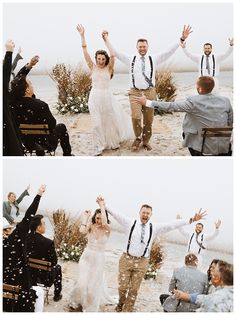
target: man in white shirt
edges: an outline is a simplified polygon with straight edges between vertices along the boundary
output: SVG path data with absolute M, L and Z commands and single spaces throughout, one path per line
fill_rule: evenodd
M 103 197 L 100 196 L 96 199 L 99 206 L 104 206 L 106 209 L 125 229 L 126 241 L 124 245 L 124 252 L 119 261 L 119 276 L 118 280 L 119 284 L 119 301 L 116 307 L 116 312 L 132 312 L 141 283 L 148 266 L 150 250 L 153 240 L 159 235 L 189 224 L 202 219 L 206 215 L 206 211 L 201 210 L 188 220 L 175 220 L 174 222 L 165 224 L 155 224 L 149 223 L 152 213 L 152 207 L 146 204 L 142 205 L 140 210 L 138 219 L 134 220 L 113 211 L 105 206 L 105 201 Z
M 114 51 L 115 56 L 129 68 L 130 84 L 129 96 L 133 128 L 136 139 L 134 141 L 131 148 L 135 151 L 139 149 L 141 142 L 143 142 L 143 148 L 147 150 L 152 150 L 149 141 L 152 135 L 152 126 L 154 114 L 154 110 L 151 108 L 142 108 L 142 106 L 136 104 L 133 100 L 133 96 L 141 96 L 142 92 L 149 100 L 156 100 L 155 77 L 156 67 L 161 63 L 167 60 L 171 56 L 172 56 L 182 42 L 184 42 L 192 31 L 190 26 L 184 26 L 180 40 L 180 43 L 177 43 L 164 53 L 157 55 L 149 56 L 147 55 L 149 46 L 147 39 L 142 38 L 138 39 L 136 47 L 138 52 L 138 54 L 134 56 L 129 56 L 126 54 L 119 52 L 113 48 L 108 39 L 108 32 L 104 31 L 102 34 L 103 38 L 108 49 Z M 142 117 L 143 119 L 143 125 L 142 122 Z
M 203 233 L 203 231 L 204 225 L 201 223 L 197 223 L 195 227 L 195 231 L 190 233 L 186 232 L 182 227 L 179 228 L 179 232 L 185 237 L 188 238 L 187 248 L 187 252 L 190 253 L 194 253 L 192 254 L 198 255 L 202 254 L 206 249 L 207 248 L 206 243 L 213 240 L 215 238 L 219 235 L 219 229 L 221 224 L 221 220 L 219 220 L 215 222 L 215 230 L 213 234 L 211 235 L 207 235 Z M 179 215 L 177 215 L 177 219 L 181 219 Z
M 228 49 L 225 53 L 219 54 L 212 54 L 212 49 L 213 51 L 212 44 L 210 43 L 205 43 L 203 46 L 203 54 L 201 55 L 192 54 L 187 50 L 185 42 L 181 43 L 181 45 L 186 56 L 192 60 L 194 62 L 198 64 L 198 68 L 199 76 L 209 76 L 214 77 L 215 83 L 214 92 L 218 92 L 219 86 L 217 77 L 219 76 L 220 66 L 221 62 L 223 61 L 232 53 L 233 49 L 233 38 L 229 38 L 229 43 L 230 45 Z

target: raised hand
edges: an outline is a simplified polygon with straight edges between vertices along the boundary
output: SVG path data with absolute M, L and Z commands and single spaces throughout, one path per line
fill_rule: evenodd
M 28 191 L 30 188 L 30 184 L 29 184 L 26 189 Z
M 219 228 L 221 224 L 221 220 L 219 219 L 213 224 L 215 224 L 215 228 L 218 229 Z
M 91 215 L 91 210 L 85 210 L 84 213 L 84 215 L 88 217 L 88 219 Z
M 32 67 L 36 65 L 39 61 L 39 56 L 35 55 L 37 56 L 32 57 L 29 63 L 29 67 Z
M 105 205 L 105 201 L 103 197 L 100 195 L 96 198 L 96 201 L 100 207 Z
M 78 24 L 77 27 L 77 29 L 81 36 L 84 36 L 85 32 L 85 29 L 82 24 Z
M 19 47 L 18 52 L 19 55 L 21 55 L 22 51 L 21 47 Z
M 193 222 L 198 221 L 204 219 L 207 214 L 207 211 L 203 211 L 201 207 L 200 210 L 196 213 L 195 214 L 193 218 L 192 217 Z
M 102 37 L 104 41 L 107 41 L 108 37 L 108 31 L 104 30 L 103 32 L 102 30 Z
M 189 35 L 189 34 L 193 32 L 192 27 L 189 25 L 186 26 L 185 24 L 183 29 L 181 38 L 184 40 L 186 40 Z
M 15 45 L 13 41 L 11 40 L 7 40 L 7 42 L 5 44 L 6 51 L 13 52 L 15 47 Z
M 42 185 L 41 185 L 38 191 L 38 195 L 42 196 L 46 189 L 46 185 L 44 184 Z
M 232 37 L 227 39 L 229 40 L 229 43 L 232 47 L 234 43 L 234 38 Z
M 182 218 L 178 213 L 176 216 L 176 219 L 182 219 Z
M 184 41 L 185 42 L 181 42 L 180 45 L 183 49 L 184 48 L 186 47 L 186 42 Z

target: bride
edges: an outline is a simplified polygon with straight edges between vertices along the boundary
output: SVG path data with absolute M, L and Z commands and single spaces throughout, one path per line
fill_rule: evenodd
M 104 275 L 105 257 L 105 247 L 111 231 L 110 223 L 107 212 L 103 206 L 101 209 L 97 209 L 92 217 L 90 211 L 84 211 L 82 222 L 80 228 L 81 233 L 87 234 L 88 242 L 86 247 L 79 261 L 76 274 L 77 276 L 77 280 L 71 294 L 70 302 L 69 306 L 71 311 L 98 312 L 100 304 L 116 304 L 115 300 L 110 297 L 107 292 L 107 286 Z
M 85 37 L 85 28 L 80 24 L 78 24 L 77 29 L 80 34 L 84 57 L 87 64 L 92 74 L 92 88 L 90 92 L 88 103 L 92 123 L 94 144 L 94 155 L 101 155 L 104 149 L 117 149 L 122 141 L 130 139 L 133 137 L 133 132 L 129 116 L 128 115 L 119 104 L 114 104 L 114 99 L 109 89 L 110 81 L 113 75 L 114 69 L 114 54 L 110 49 L 110 58 L 106 51 L 102 50 L 98 50 L 95 54 L 95 64 L 92 60 L 88 52 Z

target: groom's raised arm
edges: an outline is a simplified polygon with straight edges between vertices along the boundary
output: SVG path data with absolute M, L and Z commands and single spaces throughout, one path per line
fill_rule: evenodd
M 178 219 L 170 223 L 162 224 L 158 224 L 155 230 L 155 235 L 163 234 L 173 230 L 192 223 L 203 219 L 207 214 L 207 212 L 206 211 L 202 211 L 202 209 L 200 209 L 197 213 L 193 214 L 195 215 L 189 219 L 183 220 Z

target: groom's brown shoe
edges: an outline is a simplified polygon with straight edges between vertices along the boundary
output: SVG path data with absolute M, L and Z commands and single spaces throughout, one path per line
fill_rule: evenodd
M 122 312 L 123 304 L 117 304 L 116 308 L 115 309 L 116 312 Z
M 133 143 L 132 146 L 132 150 L 134 151 L 138 150 L 141 143 L 141 139 L 137 138 L 136 138 Z
M 151 151 L 152 149 L 152 147 L 150 145 L 150 144 L 145 143 L 147 144 L 143 143 L 143 148 L 148 151 Z

